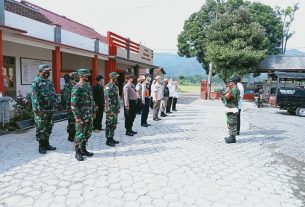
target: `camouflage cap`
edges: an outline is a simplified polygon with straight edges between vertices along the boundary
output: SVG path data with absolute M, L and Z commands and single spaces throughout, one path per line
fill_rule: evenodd
M 73 80 L 77 80 L 78 78 L 78 73 L 77 72 L 73 72 L 69 74 L 70 78 Z
M 77 75 L 82 76 L 90 76 L 91 75 L 88 69 L 82 68 L 77 70 Z
M 39 72 L 45 71 L 49 71 L 53 69 L 52 68 L 50 65 L 46 64 L 42 64 L 38 66 L 39 70 Z
M 115 72 L 111 72 L 109 75 L 110 79 L 111 78 L 119 77 L 119 74 Z

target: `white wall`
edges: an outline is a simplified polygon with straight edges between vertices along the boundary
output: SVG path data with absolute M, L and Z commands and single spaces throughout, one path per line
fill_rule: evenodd
M 99 75 L 103 75 L 105 79 L 105 75 L 109 75 L 107 74 L 105 74 L 105 61 L 103 60 L 99 60 L 99 64 L 98 68 L 99 66 L 98 73 Z
M 36 47 L 25 45 L 13 43 L 11 42 L 3 41 L 3 55 L 6 56 L 11 56 L 16 58 L 16 88 L 17 94 L 20 90 L 23 95 L 25 95 L 30 92 L 30 85 L 21 85 L 20 60 L 21 57 L 25 58 L 36 59 L 51 61 L 52 61 L 52 50 L 44 49 Z M 36 71 L 38 69 L 35 69 L 35 73 Z
M 77 55 L 66 53 L 62 53 L 62 69 L 65 70 L 76 70 L 80 68 L 86 68 L 91 69 L 92 67 L 92 59 L 88 57 L 85 57 Z
M 101 42 L 99 42 L 99 53 L 106 55 L 109 55 L 109 48 L 108 44 Z
M 75 70 L 75 71 L 80 68 L 86 68 L 90 70 L 92 69 L 92 58 L 88 57 L 81 56 L 73 54 L 63 53 L 62 54 L 62 70 Z M 105 74 L 105 61 L 103 60 L 99 60 L 98 69 L 99 67 L 98 74 L 106 75 Z
M 67 45 L 73 46 L 79 48 L 87 50 L 94 52 L 95 50 L 95 40 L 77 34 L 72 32 L 61 29 L 61 43 Z
M 54 41 L 54 27 L 44 23 L 25 17 L 11 12 L 5 11 L 5 25 L 27 31 L 26 35 L 32 36 L 38 38 L 50 41 Z

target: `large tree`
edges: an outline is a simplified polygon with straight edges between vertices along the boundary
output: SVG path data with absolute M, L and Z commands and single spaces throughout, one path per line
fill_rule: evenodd
M 278 16 L 275 10 L 273 10 L 270 6 L 259 3 L 252 3 L 248 1 L 240 0 L 231 0 L 223 1 L 218 5 L 215 0 L 206 0 L 206 1 L 199 11 L 191 15 L 185 22 L 183 30 L 178 37 L 178 53 L 180 56 L 193 57 L 197 57 L 198 62 L 202 63 L 208 73 L 207 65 L 213 58 L 208 52 L 212 51 L 211 49 L 215 42 L 211 42 L 211 35 L 208 39 L 211 29 L 215 28 L 216 16 L 220 20 L 224 18 L 222 16 L 229 17 L 241 9 L 247 10 L 248 23 L 257 23 L 258 28 L 260 24 L 260 31 L 267 36 L 267 41 L 264 40 L 264 48 L 266 54 L 278 54 L 281 43 L 282 29 L 281 19 Z M 239 74 L 240 69 L 242 75 L 246 68 L 234 68 L 235 73 Z M 218 74 L 222 69 L 225 70 L 227 68 L 217 69 Z M 223 74 L 225 79 L 230 74 Z M 249 70 L 254 66 L 249 65 Z M 217 62 L 213 62 L 214 66 L 216 66 Z M 254 51 L 257 48 L 253 47 Z M 231 62 L 233 61 L 227 60 Z
M 218 21 L 211 24 L 207 29 L 207 37 L 206 39 L 208 43 L 205 49 L 206 59 L 209 62 L 213 63 L 214 72 L 218 74 L 225 82 L 233 75 L 245 75 L 253 71 L 254 68 L 266 57 L 267 51 L 267 47 L 269 42 L 266 36 L 264 28 L 258 23 L 252 20 L 249 9 L 240 8 L 228 14 L 224 14 L 220 16 Z

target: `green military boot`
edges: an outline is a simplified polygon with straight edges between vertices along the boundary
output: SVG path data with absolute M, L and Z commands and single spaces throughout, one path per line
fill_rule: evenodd
M 76 150 L 75 158 L 79 161 L 84 161 L 84 158 L 81 153 L 79 146 L 75 146 L 75 152 Z
M 82 156 L 86 156 L 90 157 L 94 155 L 94 153 L 87 151 L 86 147 L 86 143 L 84 140 L 82 143 L 81 141 L 81 146 L 80 151 Z
M 46 149 L 44 145 L 44 143 L 41 139 L 39 142 L 39 149 L 38 150 L 40 154 L 46 154 Z
M 57 150 L 56 149 L 56 147 L 54 147 L 49 144 L 49 140 L 46 140 L 45 143 L 45 149 L 51 151 Z

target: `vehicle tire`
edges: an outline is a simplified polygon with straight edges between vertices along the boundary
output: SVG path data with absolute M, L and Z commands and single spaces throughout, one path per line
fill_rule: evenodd
M 300 116 L 301 117 L 305 117 L 305 106 L 300 106 L 302 107 L 298 107 L 296 111 L 296 115 Z
M 296 114 L 296 110 L 294 109 L 287 109 L 287 112 L 292 115 L 295 115 Z

